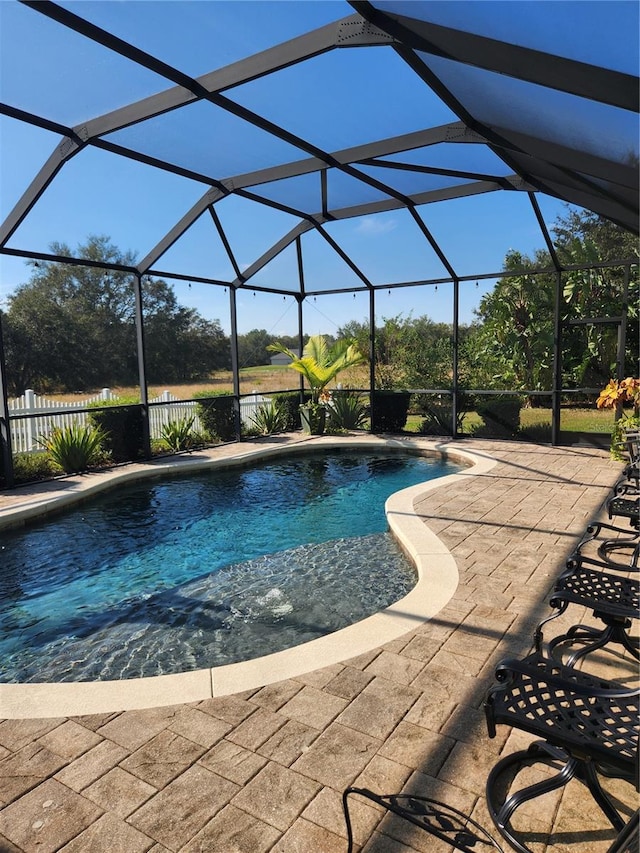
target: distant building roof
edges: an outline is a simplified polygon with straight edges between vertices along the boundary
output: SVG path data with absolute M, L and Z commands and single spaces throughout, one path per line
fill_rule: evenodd
M 287 365 L 291 363 L 292 359 L 287 355 L 283 353 L 277 353 L 271 357 L 270 361 L 272 365 Z M 291 349 L 291 352 L 299 358 L 299 349 Z

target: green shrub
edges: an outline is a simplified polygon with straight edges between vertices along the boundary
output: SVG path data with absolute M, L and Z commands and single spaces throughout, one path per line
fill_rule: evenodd
M 610 454 L 612 459 L 620 461 L 627 461 L 627 448 L 625 440 L 625 430 L 640 430 L 640 416 L 628 414 L 623 414 L 614 424 L 611 435 Z
M 406 424 L 411 395 L 407 391 L 399 391 L 375 390 L 372 394 L 372 421 L 371 428 L 373 432 L 401 432 Z
M 101 401 L 90 406 L 89 418 L 91 423 L 102 430 L 106 436 L 105 449 L 110 453 L 113 460 L 117 462 L 134 461 L 144 456 L 144 435 L 142 406 L 137 398 L 120 398 L 115 400 Z
M 269 435 L 281 432 L 285 430 L 287 422 L 287 414 L 281 404 L 275 400 L 271 400 L 269 403 L 263 404 L 258 407 L 255 413 L 250 419 L 253 424 L 258 435 Z
M 479 397 L 476 402 L 476 410 L 483 420 L 483 424 L 476 427 L 473 431 L 473 435 L 502 438 L 512 438 L 517 435 L 520 427 L 520 413 L 522 402 L 519 397 L 513 396 L 493 396 Z
M 235 439 L 236 435 L 235 409 L 234 404 L 235 399 L 233 393 L 226 391 L 205 391 L 196 393 L 194 397 L 197 401 L 199 417 L 208 437 L 214 441 L 230 441 Z
M 104 433 L 101 429 L 89 425 L 73 424 L 68 426 L 54 428 L 49 436 L 42 437 L 39 441 L 52 459 L 66 473 L 77 473 L 85 471 L 92 466 L 105 461 L 105 454 L 103 448 L 106 438 Z
M 174 452 L 179 452 L 189 450 L 204 444 L 204 438 L 192 429 L 196 416 L 190 416 L 175 421 L 171 420 L 161 428 L 161 443 L 164 448 Z
M 424 400 L 420 402 L 419 408 L 425 416 L 418 427 L 419 432 L 426 435 L 452 436 L 453 407 L 451 399 L 439 400 Z M 459 409 L 456 418 L 456 435 L 462 431 L 464 420 L 467 412 Z
M 48 453 L 44 452 L 32 452 L 28 453 L 17 453 L 13 457 L 14 480 L 16 484 L 21 483 L 26 483 L 43 480 L 47 480 L 61 473 L 61 468 L 56 464 Z
M 355 430 L 362 427 L 368 416 L 367 406 L 360 393 L 347 389 L 333 391 L 330 406 L 328 406 L 329 424 L 329 429 Z

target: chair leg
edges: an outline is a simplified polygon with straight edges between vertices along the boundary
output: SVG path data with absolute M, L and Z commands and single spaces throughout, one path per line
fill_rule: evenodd
M 518 853 L 533 853 L 520 839 L 511 824 L 512 819 L 517 809 L 526 802 L 544 794 L 565 786 L 571 779 L 575 778 L 585 785 L 600 808 L 615 830 L 619 833 L 625 828 L 625 822 L 615 808 L 611 799 L 601 785 L 593 762 L 581 760 L 568 755 L 564 750 L 554 747 L 543 741 L 536 741 L 526 750 L 520 751 L 506 757 L 497 763 L 490 773 L 486 784 L 486 800 L 490 816 L 500 833 Z M 508 789 L 502 791 L 505 795 L 504 802 L 500 806 L 498 792 L 505 776 L 509 787 L 522 769 L 540 763 L 550 766 L 559 760 L 565 764 L 557 774 L 541 782 L 525 787 L 506 797 Z
M 605 562 L 613 568 L 625 571 L 633 570 L 637 569 L 640 557 L 640 544 L 638 541 L 638 533 L 631 539 L 605 540 L 598 548 L 598 556 Z M 628 551 L 628 557 L 626 562 L 621 562 L 613 558 L 610 554 Z
M 629 621 L 623 623 L 609 624 L 605 629 L 599 629 L 591 626 L 577 625 L 572 626 L 566 634 L 554 638 L 548 642 L 549 654 L 553 655 L 555 648 L 563 643 L 584 642 L 584 646 L 569 656 L 566 661 L 566 666 L 573 667 L 579 659 L 610 643 L 620 643 L 635 659 L 640 659 L 640 648 L 635 640 L 629 636 L 625 628 L 630 626 Z
M 631 817 L 608 850 L 607 853 L 637 853 L 640 846 L 638 838 L 638 831 L 640 823 L 640 809 L 635 811 Z
M 588 788 L 597 803 L 614 828 L 619 832 L 624 828 L 624 822 L 617 810 L 614 807 L 610 798 L 601 785 L 597 775 L 596 769 L 591 761 L 580 762 L 581 766 L 576 776 L 582 780 Z
M 543 635 L 543 630 L 546 625 L 563 614 L 568 608 L 568 601 L 563 601 L 559 606 L 555 607 L 551 614 L 538 623 L 534 633 L 534 644 L 537 652 L 541 653 L 544 638 Z
M 501 759 L 490 772 L 486 787 L 486 801 L 491 818 L 500 833 L 518 853 L 533 853 L 518 837 L 511 824 L 511 820 L 516 810 L 525 802 L 566 785 L 576 774 L 578 762 L 562 750 L 552 747 L 544 741 L 536 741 L 526 750 L 520 751 Z M 509 785 L 524 767 L 531 766 L 541 762 L 548 765 L 559 760 L 565 763 L 559 773 L 549 779 L 526 787 L 507 797 L 501 805 L 496 805 L 496 790 L 505 776 L 509 777 Z

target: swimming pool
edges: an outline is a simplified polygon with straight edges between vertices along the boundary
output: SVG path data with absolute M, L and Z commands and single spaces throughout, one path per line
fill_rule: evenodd
M 128 486 L 105 495 L 50 522 L 2 535 L 3 570 L 0 591 L 3 613 L 0 652 L 3 681 L 74 680 L 128 678 L 189 670 L 255 657 L 320 636 L 365 617 L 403 596 L 414 583 L 413 569 L 386 530 L 384 500 L 391 492 L 459 470 L 461 466 L 439 459 L 398 454 L 348 453 L 307 454 L 293 459 Z

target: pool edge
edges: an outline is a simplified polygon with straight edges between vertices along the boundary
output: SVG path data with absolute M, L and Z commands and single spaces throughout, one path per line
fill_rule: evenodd
M 189 672 L 144 678 L 112 681 L 14 684 L 0 683 L 0 719 L 17 719 L 62 717 L 140 709 L 194 702 L 253 689 L 345 661 L 399 637 L 436 615 L 452 597 L 458 584 L 458 573 L 455 559 L 424 520 L 415 514 L 414 501 L 428 491 L 464 477 L 478 476 L 490 470 L 498 462 L 488 454 L 461 447 L 454 442 L 419 438 L 383 438 L 372 435 L 312 438 L 314 448 L 395 449 L 440 453 L 453 460 L 457 458 L 470 463 L 470 468 L 396 492 L 387 501 L 385 507 L 390 529 L 416 565 L 418 583 L 408 594 L 384 610 L 340 630 L 292 648 L 248 661 Z M 107 476 L 83 481 L 82 487 L 59 498 L 65 506 L 122 482 L 186 470 L 242 464 L 250 460 L 309 450 L 309 440 L 284 445 L 243 446 L 240 453 L 222 458 L 206 456 L 177 457 L 165 463 L 113 470 Z M 23 508 L 25 520 L 52 512 L 54 497 L 34 502 Z M 13 525 L 17 516 L 17 507 L 11 513 Z M 0 522 L 9 513 L 5 510 L 0 515 Z

